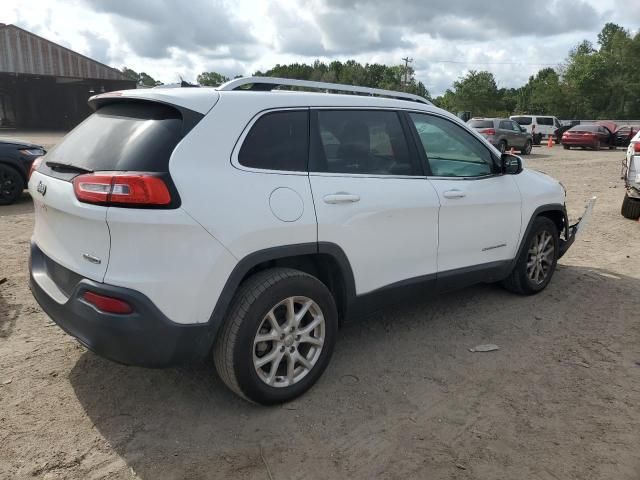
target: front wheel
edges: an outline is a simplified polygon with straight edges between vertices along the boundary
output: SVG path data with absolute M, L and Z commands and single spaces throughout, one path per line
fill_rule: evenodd
M 565 150 L 569 150 L 570 148 L 570 146 L 568 145 L 563 145 L 563 147 Z
M 545 217 L 537 217 L 524 243 L 524 247 L 517 260 L 514 268 L 510 275 L 502 282 L 503 287 L 512 292 L 528 295 L 539 293 L 548 285 L 555 270 L 559 254 L 559 240 L 558 229 L 553 221 Z
M 308 390 L 319 378 L 329 362 L 334 347 L 338 323 L 336 306 L 332 295 L 325 285 L 316 278 L 303 272 L 287 268 L 274 268 L 257 273 L 243 283 L 233 301 L 229 314 L 216 339 L 213 352 L 216 368 L 221 378 L 230 389 L 247 400 L 263 404 L 274 404 L 291 400 Z
M 521 152 L 522 155 L 527 155 L 531 153 L 532 149 L 532 142 L 528 140 L 525 145 Z

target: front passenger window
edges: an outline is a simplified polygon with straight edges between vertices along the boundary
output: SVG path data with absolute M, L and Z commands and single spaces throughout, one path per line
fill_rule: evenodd
M 433 176 L 448 177 L 475 177 L 489 175 L 494 172 L 494 163 L 489 149 L 471 134 L 453 122 L 436 116 L 414 113 L 409 114 L 414 124 L 426 154 L 431 171 Z

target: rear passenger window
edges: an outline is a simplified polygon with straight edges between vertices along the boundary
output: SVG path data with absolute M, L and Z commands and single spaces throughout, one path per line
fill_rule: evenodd
M 335 173 L 381 175 L 411 175 L 415 173 L 402 127 L 396 112 L 384 111 L 340 110 L 342 111 L 318 110 L 317 115 L 317 130 L 315 134 L 319 144 L 313 150 L 310 167 L 310 171 Z
M 239 153 L 238 158 L 239 163 L 244 166 L 254 168 L 287 171 L 306 171 L 308 160 L 308 111 L 284 111 L 268 113 L 259 118 L 254 124 L 245 139 Z
M 549 117 L 537 117 L 537 123 L 540 125 L 553 126 L 553 118 Z

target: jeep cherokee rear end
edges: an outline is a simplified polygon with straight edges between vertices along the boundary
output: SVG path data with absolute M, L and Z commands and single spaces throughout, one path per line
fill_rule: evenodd
M 121 363 L 160 366 L 207 353 L 211 343 L 210 332 L 205 326 L 211 312 L 198 311 L 199 286 L 211 270 L 188 260 L 195 253 L 223 269 L 236 261 L 210 234 L 181 208 L 181 198 L 169 172 L 170 159 L 178 146 L 218 98 L 211 91 L 203 100 L 200 112 L 143 98 L 104 96 L 93 101 L 97 111 L 64 138 L 32 174 L 29 185 L 35 208 L 35 226 L 31 250 L 31 286 L 36 299 L 59 325 L 97 353 Z

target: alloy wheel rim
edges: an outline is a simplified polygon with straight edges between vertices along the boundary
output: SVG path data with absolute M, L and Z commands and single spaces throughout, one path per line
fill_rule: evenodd
M 279 388 L 295 385 L 308 375 L 317 363 L 324 346 L 326 331 L 326 325 L 322 311 L 317 303 L 307 297 L 299 296 L 293 296 L 282 300 L 269 310 L 258 327 L 253 343 L 253 360 L 254 368 L 260 379 L 268 386 Z
M 538 285 L 542 284 L 547 278 L 552 268 L 555 248 L 552 235 L 545 230 L 535 235 L 530 245 L 528 252 L 526 269 L 529 280 Z
M 527 144 L 525 150 L 528 155 L 532 150 L 532 146 L 531 142 L 527 142 Z

